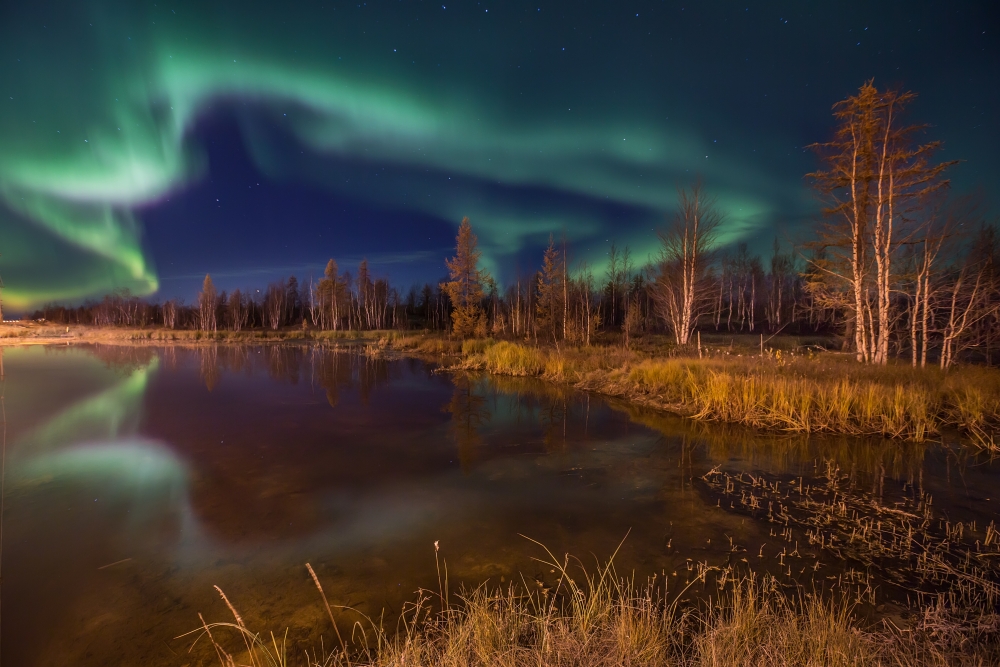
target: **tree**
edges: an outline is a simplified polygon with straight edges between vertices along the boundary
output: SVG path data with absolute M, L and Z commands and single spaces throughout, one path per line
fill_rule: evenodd
M 173 329 L 177 326 L 178 303 L 172 299 L 164 303 L 162 307 L 162 315 L 163 323 L 166 328 Z
M 268 326 L 273 330 L 277 330 L 283 325 L 286 306 L 286 285 L 285 281 L 278 281 L 269 285 L 265 293 L 263 307 L 267 321 Z
M 536 286 L 537 294 L 535 313 L 536 330 L 543 335 L 551 337 L 553 342 L 557 341 L 558 334 L 562 326 L 560 319 L 564 311 L 562 300 L 564 293 L 564 279 L 563 258 L 550 235 L 550 242 L 543 256 L 542 270 L 537 274 Z
M 290 276 L 287 281 L 286 304 L 286 320 L 290 323 L 294 323 L 301 313 L 301 302 L 299 292 L 299 284 L 296 276 Z
M 346 300 L 346 282 L 340 279 L 338 273 L 338 265 L 333 258 L 329 259 L 324 271 L 324 277 L 319 283 L 316 290 L 320 323 L 323 328 L 338 329 L 342 305 Z
M 230 327 L 235 331 L 241 331 L 246 325 L 249 314 L 249 310 L 247 306 L 246 300 L 238 288 L 229 295 L 227 307 Z
M 779 331 L 783 326 L 782 316 L 785 299 L 790 290 L 788 285 L 789 279 L 793 272 L 794 264 L 794 258 L 792 254 L 785 254 L 781 253 L 779 241 L 775 237 L 773 247 L 773 252 L 770 262 L 770 272 L 769 276 L 770 282 L 766 312 L 769 328 L 771 332 Z
M 486 336 L 486 322 L 482 307 L 484 272 L 479 268 L 478 264 L 481 253 L 477 248 L 477 238 L 473 232 L 467 216 L 461 222 L 456 240 L 456 256 L 446 260 L 450 280 L 441 286 L 453 304 L 452 317 L 453 334 L 461 338 L 477 335 Z
M 724 220 L 713 199 L 704 194 L 700 184 L 696 184 L 692 189 L 679 191 L 679 206 L 670 224 L 658 233 L 661 245 L 658 272 L 653 289 L 655 303 L 661 317 L 679 345 L 687 345 L 700 316 L 710 309 L 712 290 L 708 278 L 710 255 L 718 228 Z
M 205 331 L 215 331 L 217 327 L 216 319 L 217 297 L 217 292 L 213 282 L 209 274 L 206 274 L 201 291 L 198 295 L 199 313 L 200 328 Z
M 370 329 L 374 328 L 373 317 L 373 306 L 374 286 L 368 266 L 367 259 L 363 258 L 359 266 L 356 281 L 359 328 L 366 326 Z
M 610 299 L 609 309 L 607 321 L 613 326 L 616 321 L 617 306 L 618 300 L 617 296 L 620 289 L 621 279 L 621 265 L 620 256 L 615 242 L 612 242 L 608 254 L 608 262 L 605 275 L 605 291 Z
M 585 262 L 580 265 L 578 292 L 580 303 L 582 338 L 583 344 L 589 347 L 591 340 L 591 334 L 600 323 L 600 315 L 595 310 L 593 297 L 594 289 L 594 278 L 590 268 Z
M 891 90 L 878 91 L 870 79 L 852 96 L 834 105 L 834 116 L 840 123 L 832 141 L 813 145 L 822 155 L 827 168 L 808 175 L 830 204 L 826 211 L 832 222 L 823 231 L 820 243 L 831 249 L 833 256 L 821 268 L 832 280 L 850 291 L 855 344 L 859 361 L 887 364 L 892 323 L 893 260 L 908 231 L 907 225 L 928 194 L 948 184 L 940 175 L 952 162 L 930 164 L 930 157 L 940 146 L 939 142 L 917 144 L 913 136 L 925 127 L 901 125 L 902 112 L 916 94 Z

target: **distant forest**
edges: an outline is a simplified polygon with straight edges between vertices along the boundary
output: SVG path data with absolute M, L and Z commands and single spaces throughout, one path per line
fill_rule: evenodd
M 604 270 L 597 276 L 585 262 L 568 262 L 566 242 L 551 240 L 536 272 L 503 286 L 479 267 L 479 253 L 470 221 L 463 220 L 445 281 L 401 291 L 386 278 L 374 276 L 366 260 L 352 274 L 330 259 L 322 278 L 280 280 L 263 288 L 219 293 L 208 275 L 194 305 L 175 300 L 152 304 L 122 290 L 76 307 L 49 305 L 34 313 L 34 318 L 62 324 L 226 330 L 302 328 L 330 330 L 428 329 L 463 337 L 488 336 L 584 345 L 613 333 L 625 343 L 648 333 L 668 333 L 678 345 L 687 345 L 697 332 L 760 334 L 838 334 L 861 361 L 880 365 L 897 356 L 925 366 L 930 358 L 945 368 L 961 358 L 992 363 L 1000 321 L 1000 251 L 996 231 L 973 203 L 950 198 L 945 173 L 955 162 L 934 162 L 938 142 L 919 143 L 924 127 L 902 125 L 901 114 L 913 94 L 875 88 L 869 81 L 853 96 L 833 106 L 839 128 L 831 141 L 814 145 L 823 168 L 807 176 L 826 203 L 825 218 L 814 226 L 814 240 L 784 252 L 776 238 L 769 256 L 753 255 L 745 244 L 719 249 L 715 235 L 726 220 L 714 201 L 698 186 L 680 191 L 678 209 L 659 231 L 660 251 L 653 260 L 639 264 L 627 247 L 610 246 Z

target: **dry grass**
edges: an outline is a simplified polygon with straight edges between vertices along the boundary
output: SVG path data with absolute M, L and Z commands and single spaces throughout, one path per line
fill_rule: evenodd
M 551 349 L 501 341 L 478 352 L 472 344 L 464 353 L 462 367 L 504 375 L 533 376 L 667 408 L 698 419 L 738 423 L 762 429 L 788 432 L 872 435 L 921 441 L 948 428 L 958 428 L 985 447 L 996 447 L 994 435 L 1000 422 L 1000 371 L 978 367 L 960 367 L 945 373 L 936 368 L 916 369 L 903 365 L 876 367 L 862 365 L 843 355 L 774 353 L 761 356 L 740 356 L 718 353 L 701 358 L 667 357 L 613 348 Z
M 529 376 L 540 375 L 545 371 L 548 357 L 543 350 L 536 348 L 503 341 L 486 349 L 480 356 L 486 369 L 493 373 L 516 376 Z
M 246 344 L 282 342 L 301 343 L 326 343 L 388 341 L 403 337 L 400 332 L 392 331 L 323 330 L 288 327 L 279 330 L 257 329 L 238 331 L 205 331 L 190 329 L 170 329 L 159 327 L 141 328 L 50 325 L 30 323 L 0 325 L 0 345 L 89 343 L 170 345 L 175 344 L 190 345 L 228 343 Z
M 436 356 L 461 354 L 463 346 L 462 342 L 441 336 L 426 334 L 409 334 L 386 340 L 393 349 L 401 350 L 421 355 Z
M 354 644 L 332 652 L 305 652 L 308 667 L 381 667 L 424 666 L 475 667 L 496 665 L 505 667 L 638 665 L 657 667 L 789 667 L 990 665 L 1000 657 L 995 636 L 980 637 L 973 642 L 935 631 L 921 621 L 903 630 L 888 622 L 865 627 L 854 617 L 852 604 L 842 599 L 826 599 L 799 591 L 786 596 L 773 578 L 733 577 L 733 570 L 699 567 L 687 582 L 653 578 L 643 585 L 617 575 L 610 561 L 590 573 L 568 556 L 559 560 L 550 553 L 541 561 L 552 573 L 552 581 L 492 588 L 485 584 L 449 601 L 445 586 L 438 594 L 423 592 L 401 615 L 395 633 L 360 615 L 354 626 Z M 240 664 L 273 667 L 304 663 L 288 661 L 286 642 L 250 631 L 231 604 L 223 597 L 236 622 L 207 624 L 189 634 L 197 641 L 204 639 L 224 667 Z M 348 636 L 339 630 L 330 637 Z

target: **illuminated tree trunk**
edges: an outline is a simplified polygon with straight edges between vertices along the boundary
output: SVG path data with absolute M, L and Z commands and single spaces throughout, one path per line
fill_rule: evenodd
M 671 225 L 659 234 L 661 243 L 660 268 L 654 287 L 654 298 L 663 320 L 674 335 L 677 344 L 686 345 L 706 304 L 711 298 L 707 291 L 712 287 L 706 283 L 706 273 L 709 252 L 713 244 L 715 232 L 723 219 L 715 207 L 714 201 L 705 197 L 698 185 L 691 190 L 679 192 L 679 208 Z
M 215 331 L 217 327 L 216 320 L 217 292 L 211 279 L 210 275 L 206 274 L 201 291 L 198 296 L 200 323 L 200 328 L 205 331 Z
M 930 165 L 927 158 L 940 146 L 935 142 L 917 146 L 911 138 L 920 127 L 899 125 L 899 115 L 915 94 L 877 90 L 869 80 L 856 95 L 836 104 L 833 114 L 841 122 L 833 141 L 812 146 L 826 153 L 827 170 L 810 174 L 819 190 L 829 197 L 832 205 L 827 211 L 834 221 L 822 235 L 821 245 L 835 251 L 849 244 L 851 253 L 815 265 L 835 283 L 846 284 L 853 298 L 854 338 L 858 359 L 865 362 L 887 364 L 893 323 L 892 294 L 894 288 L 893 259 L 905 231 L 902 224 L 906 217 L 912 218 L 929 193 L 947 184 L 939 175 L 954 162 Z

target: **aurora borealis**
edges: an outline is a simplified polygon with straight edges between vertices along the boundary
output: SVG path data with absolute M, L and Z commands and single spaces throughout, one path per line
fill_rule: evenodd
M 989 121 L 997 107 L 998 48 L 987 3 L 826 3 L 820 8 L 796 3 L 552 2 L 161 2 L 147 2 L 5 2 L 0 10 L 0 259 L 5 304 L 23 310 L 53 300 L 74 301 L 123 287 L 139 293 L 192 298 L 199 277 L 210 271 L 222 287 L 239 287 L 293 273 L 305 278 L 332 256 L 346 266 L 367 255 L 376 270 L 403 281 L 436 281 L 461 217 L 472 218 L 489 268 L 502 279 L 534 266 L 550 234 L 567 236 L 574 257 L 598 264 L 610 240 L 630 245 L 641 262 L 654 247 L 656 226 L 673 204 L 675 190 L 700 176 L 730 217 L 722 240 L 769 244 L 776 234 L 792 241 L 805 233 L 818 207 L 801 177 L 816 164 L 804 145 L 828 137 L 831 106 L 870 77 L 920 93 L 911 115 L 945 143 L 945 156 L 965 160 L 952 177 L 965 191 L 997 182 L 998 131 Z

